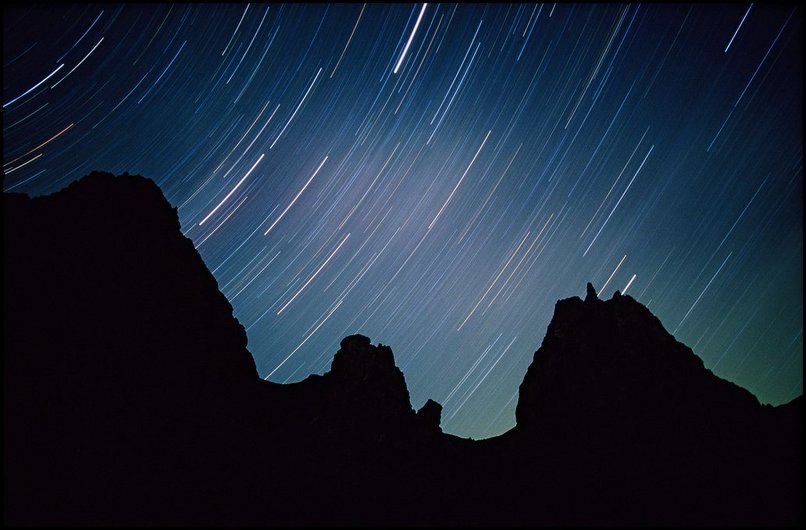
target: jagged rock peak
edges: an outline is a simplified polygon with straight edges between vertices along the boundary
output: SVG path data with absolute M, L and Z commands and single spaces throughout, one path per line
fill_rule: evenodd
M 369 370 L 396 370 L 393 353 L 390 347 L 379 344 L 373 347 L 370 338 L 359 334 L 355 334 L 344 338 L 340 344 L 340 349 L 334 356 L 331 367 L 333 373 L 347 373 L 356 372 L 363 373 Z
M 330 372 L 326 375 L 334 384 L 337 394 L 350 397 L 346 399 L 355 401 L 354 405 L 360 408 L 375 409 L 378 414 L 390 416 L 401 414 L 413 416 L 415 412 L 411 406 L 409 394 L 403 373 L 395 364 L 394 355 L 391 348 L 382 344 L 372 345 L 368 337 L 361 335 L 352 335 L 342 339 L 340 349 L 334 354 Z
M 586 288 L 586 293 L 585 302 L 590 302 L 597 301 L 598 299 L 597 293 L 595 289 L 592 284 L 588 281 Z
M 428 399 L 426 403 L 415 413 L 417 418 L 426 428 L 435 429 L 441 431 L 441 414 L 443 409 L 442 405 L 432 399 Z

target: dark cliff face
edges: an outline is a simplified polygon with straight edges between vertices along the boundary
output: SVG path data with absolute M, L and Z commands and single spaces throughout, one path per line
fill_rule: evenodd
M 94 372 L 118 376 L 120 382 L 161 374 L 173 385 L 177 376 L 210 384 L 239 383 L 258 377 L 253 359 L 246 349 L 246 333 L 232 315 L 232 308 L 189 240 L 180 234 L 178 216 L 152 180 L 126 175 L 115 178 L 109 174 L 93 173 L 53 195 L 32 199 L 20 194 L 4 194 L 4 230 L 6 294 L 6 343 L 15 351 L 31 351 L 42 365 L 36 377 L 58 379 L 63 371 Z
M 761 406 L 750 393 L 711 374 L 689 348 L 677 342 L 645 307 L 626 295 L 601 302 L 590 284 L 586 299 L 560 300 L 545 338 L 521 385 L 516 428 L 494 439 L 474 443 L 440 432 L 441 405 L 431 400 L 414 413 L 404 378 L 390 349 L 358 334 L 344 338 L 328 372 L 287 386 L 261 381 L 246 346 L 246 335 L 191 242 L 180 233 L 177 215 L 151 180 L 95 172 L 54 195 L 35 199 L 4 193 L 4 522 L 12 524 L 342 525 L 655 524 L 798 524 L 802 519 L 802 397 L 782 407 Z
M 140 521 L 138 506 L 149 505 L 153 513 L 160 513 L 161 505 L 181 503 L 164 494 L 174 488 L 191 492 L 185 500 L 216 490 L 198 478 L 219 463 L 198 465 L 204 454 L 223 447 L 223 431 L 237 432 L 242 398 L 259 381 L 252 357 L 246 349 L 246 334 L 191 242 L 181 234 L 176 213 L 153 182 L 141 177 L 93 173 L 54 195 L 34 199 L 18 194 L 4 194 L 4 473 L 8 521 L 32 521 L 42 523 L 112 521 L 117 513 L 130 513 L 129 522 Z M 221 466 L 227 466 L 232 450 L 216 456 Z

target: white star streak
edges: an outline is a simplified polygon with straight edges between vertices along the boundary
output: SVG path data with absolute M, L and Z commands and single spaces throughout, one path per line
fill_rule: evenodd
M 621 15 L 621 17 L 615 27 L 597 63 L 588 79 L 586 84 L 573 109 L 565 125 L 566 130 L 572 119 L 577 109 L 584 98 L 589 87 L 594 78 L 596 77 L 605 58 L 624 20 L 629 9 L 628 5 Z
M 532 243 L 510 273 L 510 274 L 500 287 L 496 295 L 491 300 L 486 307 L 482 315 L 489 309 L 498 297 L 504 290 L 509 282 L 517 272 L 521 265 L 529 256 L 536 243 L 539 241 L 540 237 L 552 219 L 554 214 L 552 213 Z
M 695 301 L 676 328 L 674 329 L 673 334 L 675 334 L 685 321 L 691 312 L 700 300 L 724 266 L 725 264 L 731 256 L 733 252 L 730 252 L 714 275 L 700 294 Z
M 485 144 L 491 132 L 491 129 L 486 135 L 484 140 L 460 179 L 439 211 L 428 227 L 428 230 L 431 230 L 445 208 L 450 201 L 457 190 L 461 184 L 463 180 L 468 173 Z
M 787 19 L 784 24 L 781 28 L 770 46 L 748 82 L 734 105 L 735 108 L 739 103 L 761 68 L 773 47 L 774 47 L 778 40 L 781 36 L 789 21 L 794 11 Z
M 225 48 L 222 52 L 221 56 L 224 56 L 226 52 L 236 35 L 240 26 L 244 19 L 245 15 L 248 10 L 250 4 L 247 4 L 247 5 L 243 14 L 242 15 L 240 20 L 230 40 Z
M 367 4 L 363 4 L 361 11 L 345 46 L 330 76 L 332 78 L 339 66 L 344 55 L 352 40 L 354 34 L 359 24 L 365 8 Z
M 451 415 L 451 418 L 455 416 L 475 392 L 498 363 L 504 356 L 517 338 L 516 335 L 509 344 L 499 356 L 487 370 L 470 392 L 469 392 L 465 398 L 458 406 Z
M 622 194 L 594 238 L 583 254 L 585 256 L 598 237 L 617 208 L 624 197 L 646 161 L 654 148 L 654 144 L 650 149 L 636 172 L 633 177 L 630 181 Z
M 25 96 L 37 88 L 44 83 L 55 74 L 62 68 L 64 67 L 64 64 L 61 64 L 50 74 L 38 83 L 20 95 L 8 102 L 2 105 L 5 109 L 7 106 L 12 104 L 21 98 Z
M 240 60 L 233 71 L 225 84 L 229 84 L 229 83 L 239 68 L 255 40 L 270 9 L 268 6 L 267 9 L 263 16 L 260 23 L 259 23 L 258 27 L 245 51 Z
M 350 233 L 349 232 L 325 261 L 324 261 L 316 271 L 290 299 L 278 310 L 277 315 L 280 315 L 301 293 L 316 277 L 324 268 L 336 254 L 349 237 Z
M 104 10 L 102 10 L 93 22 L 82 35 L 67 52 L 60 57 L 56 62 L 61 62 L 64 57 L 68 54 L 78 45 L 94 26 L 98 21 L 104 13 Z
M 260 118 L 270 103 L 268 100 L 255 119 L 233 148 L 222 160 L 219 164 L 213 171 L 214 174 L 220 169 L 228 158 L 238 147 L 243 141 Z M 276 112 L 280 105 L 278 105 L 274 112 Z
M 320 67 L 314 79 L 292 114 L 274 141 L 268 149 L 272 149 L 277 142 L 285 131 L 288 126 L 291 122 L 303 104 L 317 80 L 323 68 Z
M 4 170 L 4 174 L 7 175 L 27 165 L 35 160 L 39 158 L 44 155 L 40 152 L 38 155 L 31 159 L 18 166 Z
M 604 292 L 607 286 L 613 278 L 623 263 L 627 256 L 626 253 L 622 258 L 619 263 L 605 283 L 601 288 L 600 291 L 602 293 Z
M 267 121 L 256 135 L 249 144 L 245 148 L 243 152 L 239 158 L 235 162 L 229 170 L 222 176 L 222 180 L 226 178 L 240 162 L 259 138 L 263 132 L 269 124 L 273 118 L 280 106 L 279 103 L 270 116 Z
M 223 204 L 241 185 L 263 159 L 266 154 L 262 154 L 259 158 L 255 163 L 239 182 L 236 185 L 219 203 L 199 224 L 199 227 L 206 222 Z
M 329 156 L 325 156 L 324 160 L 320 164 L 302 188 L 292 200 L 289 204 L 272 224 L 264 233 L 264 236 L 269 234 L 269 233 L 284 216 L 294 204 L 302 194 L 317 174 L 327 160 Z
M 601 203 L 580 235 L 580 239 L 583 237 L 594 221 L 610 195 L 612 193 L 623 174 L 626 170 L 649 130 L 649 126 L 647 128 L 633 151 L 617 177 L 614 181 Z
M 342 304 L 343 300 L 339 300 L 339 301 L 326 317 L 320 322 L 290 354 L 263 379 L 266 380 L 270 377 L 302 347 L 330 317 L 339 307 Z
M 165 69 L 164 69 L 144 95 L 139 99 L 137 103 L 140 104 L 151 92 L 154 88 L 160 81 L 164 75 L 168 72 L 172 65 L 183 49 L 188 40 L 185 40 L 182 44 L 177 52 L 174 56 L 170 61 Z
M 75 70 L 90 56 L 101 43 L 105 39 L 102 37 L 99 41 L 81 61 L 80 61 L 62 78 L 53 85 L 52 84 L 51 89 L 54 88 L 67 78 L 71 73 Z
M 214 234 L 217 230 L 223 226 L 226 222 L 240 207 L 248 198 L 246 195 L 221 222 L 203 239 L 199 243 L 195 245 L 196 250 L 197 249 Z
M 346 224 L 373 188 L 377 181 L 397 151 L 401 143 L 398 143 L 392 153 L 388 158 L 373 180 L 367 188 L 362 196 L 353 207 L 341 223 L 336 229 L 339 230 Z
M 501 269 L 490 285 L 476 304 L 471 311 L 457 329 L 458 332 L 478 308 L 481 303 L 503 273 L 518 251 L 527 239 L 529 235 L 528 231 L 516 249 L 512 253 L 507 261 Z
M 633 274 L 633 275 L 627 284 L 622 291 L 622 294 L 626 294 L 626 292 L 630 286 L 631 286 L 637 275 L 638 274 Z
M 743 24 L 753 5 L 752 3 L 751 3 L 740 22 L 731 38 L 724 51 L 725 54 L 730 47 L 735 38 Z
M 484 351 L 477 359 L 471 367 L 465 374 L 461 380 L 456 385 L 442 402 L 445 405 L 453 396 L 459 388 L 468 378 L 471 374 L 491 350 L 500 338 L 500 334 L 491 344 L 487 346 Z
M 428 4 L 424 3 L 421 9 L 417 20 L 414 27 L 404 48 L 401 54 L 393 71 L 395 75 L 397 74 L 400 67 L 406 55 L 420 24 L 425 11 Z
M 471 49 L 473 49 L 473 45 L 480 29 L 483 21 L 480 21 L 466 52 L 455 75 L 434 115 L 429 123 L 432 125 L 436 119 L 451 92 L 456 81 L 463 68 Z

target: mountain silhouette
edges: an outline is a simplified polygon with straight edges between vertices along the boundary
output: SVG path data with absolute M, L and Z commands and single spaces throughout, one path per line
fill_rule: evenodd
M 783 406 L 761 405 L 751 393 L 712 374 L 689 348 L 674 339 L 648 309 L 628 295 L 601 301 L 589 283 L 586 297 L 561 300 L 520 387 L 515 428 L 493 439 L 474 441 L 441 432 L 441 405 L 431 399 L 416 413 L 391 349 L 359 334 L 343 338 L 329 371 L 285 386 L 260 379 L 243 329 L 190 240 L 181 234 L 177 214 L 153 181 L 142 177 L 95 172 L 48 196 L 35 198 L 4 192 L 4 522 L 9 525 L 78 524 L 271 525 L 573 525 L 577 524 L 798 525 L 802 522 L 802 396 Z

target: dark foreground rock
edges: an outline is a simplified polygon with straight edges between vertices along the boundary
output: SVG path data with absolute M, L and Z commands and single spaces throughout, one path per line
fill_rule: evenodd
M 711 374 L 689 348 L 675 340 L 646 308 L 627 295 L 601 301 L 590 284 L 584 301 L 575 297 L 557 302 L 554 317 L 520 388 L 516 428 L 494 439 L 473 442 L 440 431 L 441 406 L 430 399 L 416 414 L 391 349 L 358 334 L 344 338 L 329 371 L 286 386 L 260 380 L 246 345 L 246 335 L 191 242 L 180 233 L 177 215 L 152 181 L 136 176 L 93 173 L 54 195 L 32 199 L 20 194 L 4 194 L 4 516 L 5 524 L 352 525 L 469 525 L 668 524 L 796 525 L 802 522 L 802 397 L 780 407 L 761 406 L 752 394 Z

